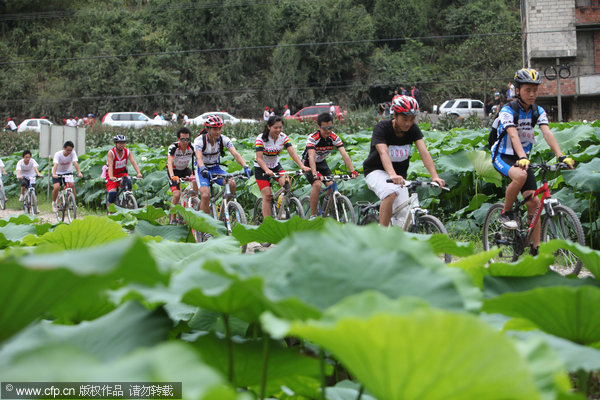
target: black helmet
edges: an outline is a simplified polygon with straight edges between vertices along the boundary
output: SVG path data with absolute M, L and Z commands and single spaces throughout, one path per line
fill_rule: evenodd
M 525 83 L 538 85 L 541 84 L 541 77 L 539 73 L 534 69 L 523 68 L 519 70 L 515 73 L 514 80 L 516 87 L 520 87 L 520 85 Z
M 125 135 L 122 135 L 120 134 L 113 137 L 113 141 L 116 143 L 117 142 L 125 142 L 127 141 Z

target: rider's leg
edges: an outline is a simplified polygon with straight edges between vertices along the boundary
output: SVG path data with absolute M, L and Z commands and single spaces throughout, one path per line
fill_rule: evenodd
M 229 184 L 232 196 L 235 195 L 236 189 L 236 183 L 234 179 L 229 179 Z
M 210 215 L 210 188 L 207 186 L 201 186 L 199 190 L 201 200 L 200 207 L 201 211 L 205 212 L 205 213 Z
M 171 203 L 174 205 L 180 204 L 179 203 L 181 195 L 181 191 L 178 189 L 173 190 L 172 188 L 173 197 Z
M 72 189 L 73 194 L 76 196 L 76 191 L 74 182 L 68 182 L 70 183 L 66 183 L 66 186 Z
M 396 193 L 392 193 L 383 199 L 380 206 L 379 221 L 380 225 L 385 227 L 389 226 L 392 216 L 393 205 L 396 199 L 397 195 Z
M 513 205 L 518 195 L 526 181 L 528 176 L 527 171 L 519 167 L 512 166 L 509 171 L 508 175 L 512 182 L 506 188 L 505 198 L 504 211 L 508 211 L 512 210 Z
M 108 201 L 107 199 L 108 205 L 113 204 L 116 202 L 117 196 L 117 189 L 113 189 L 108 192 Z
M 271 202 L 273 197 L 272 195 L 272 191 L 270 186 L 267 186 L 262 189 L 261 188 L 262 202 L 262 209 L 263 217 L 270 216 L 271 216 Z
M 310 216 L 313 217 L 317 215 L 318 207 L 319 196 L 322 185 L 322 183 L 320 180 L 316 179 L 312 184 L 312 189 L 310 195 Z
M 528 225 L 531 221 L 539 205 L 539 199 L 536 197 L 532 197 L 526 202 L 527 209 L 527 213 L 528 219 L 527 218 Z M 534 249 L 540 246 L 539 245 L 541 240 L 540 235 L 540 228 L 541 224 L 539 220 L 535 226 L 531 238 Z M 523 196 L 526 197 L 529 195 L 533 195 L 534 191 L 532 190 L 528 190 L 523 192 Z
M 55 182 L 53 185 L 52 198 L 52 202 L 53 204 L 57 202 L 56 201 L 58 194 L 60 190 L 60 186 L 61 186 L 60 182 Z

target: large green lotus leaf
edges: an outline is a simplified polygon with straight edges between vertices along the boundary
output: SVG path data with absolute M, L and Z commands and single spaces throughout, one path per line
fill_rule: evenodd
M 20 243 L 27 235 L 33 235 L 37 234 L 37 231 L 35 225 L 16 224 L 12 223 L 9 223 L 1 227 L 0 238 L 0 248 L 3 248 Z M 3 241 L 6 245 L 1 245 Z
M 563 153 L 568 154 L 575 149 L 579 148 L 582 141 L 594 140 L 596 137 L 595 129 L 593 127 L 586 125 L 578 125 L 570 128 L 561 130 L 554 133 L 554 135 Z M 534 147 L 533 153 L 537 153 L 549 150 L 549 146 L 540 134 L 538 141 Z
M 176 242 L 178 242 L 186 239 L 189 231 L 187 227 L 179 225 L 155 225 L 145 220 L 139 220 L 134 229 L 135 233 L 141 236 L 148 236 L 160 238 Z
M 588 146 L 580 150 L 584 150 L 576 154 L 571 155 L 576 161 L 580 162 L 584 162 L 589 161 L 597 157 L 600 152 L 600 145 L 591 145 L 593 146 Z
M 27 243 L 30 245 L 37 244 L 39 245 L 50 244 L 53 250 L 60 249 L 69 250 L 90 247 L 105 243 L 127 236 L 127 233 L 123 230 L 119 224 L 105 217 L 91 216 L 87 216 L 83 219 L 74 220 L 71 224 L 63 224 L 58 226 L 51 232 L 46 233 L 33 242 Z
M 465 242 L 458 242 L 447 236 L 439 234 L 431 235 L 413 234 L 409 233 L 406 235 L 416 240 L 424 241 L 428 242 L 434 252 L 439 255 L 444 254 L 449 254 L 461 257 L 466 257 L 472 255 L 474 252 L 474 247 L 473 243 Z
M 23 225 L 21 224 L 29 225 L 36 221 L 38 217 L 23 213 L 17 216 L 13 216 L 5 218 L 0 219 L 0 227 L 3 227 L 10 223 L 18 225 Z
M 513 263 L 500 263 L 502 262 L 495 263 L 493 262 L 489 264 L 489 267 L 486 271 L 487 274 L 493 276 L 510 276 L 515 277 L 524 276 L 522 277 L 541 275 L 545 274 L 549 271 L 549 267 L 554 260 L 554 255 L 545 253 L 547 254 L 539 254 L 536 258 L 528 255 Z
M 465 305 L 457 287 L 459 283 L 456 274 L 466 275 L 461 271 L 448 269 L 432 251 L 427 242 L 413 240 L 398 228 L 386 229 L 376 225 L 360 227 L 354 225 L 326 224 L 324 231 L 300 232 L 285 239 L 277 246 L 267 251 L 248 256 L 221 258 L 220 262 L 204 268 L 240 281 L 260 276 L 264 282 L 264 292 L 270 301 L 277 302 L 291 297 L 300 299 L 303 303 L 323 310 L 350 295 L 367 290 L 377 290 L 392 298 L 407 296 L 420 297 L 438 307 L 450 309 L 464 309 Z M 281 316 L 281 309 L 273 312 Z M 466 279 L 459 284 L 469 284 Z M 326 253 L 316 249 L 327 249 Z
M 580 245 L 580 244 L 560 239 L 556 239 L 549 242 L 540 244 L 539 252 L 540 256 L 545 254 L 550 255 L 559 249 L 565 249 L 571 251 L 580 258 L 585 268 L 589 270 L 593 274 L 596 279 L 600 281 L 600 251 L 592 249 L 589 247 Z
M 190 208 L 185 208 L 179 205 L 175 205 L 173 208 L 185 221 L 187 226 L 198 231 L 210 234 L 214 236 L 226 234 L 226 229 L 223 222 L 219 221 L 200 211 L 196 211 Z
M 498 187 L 502 186 L 502 177 L 500 173 L 494 169 L 491 159 L 491 156 L 488 152 L 480 150 L 475 150 L 467 153 L 466 155 L 471 162 L 478 176 L 487 182 L 492 183 Z
M 586 192 L 593 192 L 597 193 L 600 192 L 600 158 L 595 158 L 587 163 L 578 164 L 574 170 L 564 170 L 561 172 L 565 182 L 574 188 Z
M 518 293 L 506 293 L 491 299 L 484 300 L 483 311 L 491 313 L 499 313 L 513 317 L 524 318 L 530 321 L 545 332 L 582 344 L 590 344 L 600 341 L 600 310 L 597 306 L 600 301 L 600 289 L 592 286 L 572 287 L 558 286 L 538 288 Z
M 355 400 L 359 398 L 360 386 L 358 383 L 347 380 L 337 382 L 335 386 L 326 388 L 326 395 L 325 397 L 329 400 Z M 360 398 L 363 400 L 377 400 L 369 394 L 362 393 Z
M 308 231 L 323 230 L 326 220 L 322 218 L 317 218 L 311 221 L 301 218 L 297 216 L 293 216 L 290 220 L 284 221 L 279 221 L 267 216 L 259 226 L 244 225 L 238 224 L 234 226 L 232 234 L 243 245 L 247 244 L 254 241 L 259 242 L 278 243 L 286 237 L 296 232 L 303 231 Z
M 386 399 L 521 399 L 539 399 L 540 395 L 527 363 L 518 352 L 511 341 L 474 316 L 466 314 L 457 314 L 435 309 L 419 308 L 411 312 L 400 314 L 386 312 L 376 313 L 367 318 L 344 316 L 335 322 L 310 321 L 285 323 L 267 314 L 262 319 L 264 325 L 269 332 L 272 327 L 279 332 L 287 325 L 288 334 L 298 336 L 317 344 L 333 354 L 375 398 Z
M 474 254 L 457 260 L 448 265 L 450 267 L 457 267 L 466 271 L 471 277 L 473 282 L 478 288 L 483 289 L 483 278 L 486 273 L 486 269 L 485 265 L 494 257 L 499 253 L 499 249 L 494 249 L 487 251 Z
M 468 153 L 464 150 L 460 150 L 448 155 L 442 155 L 437 159 L 435 163 L 437 168 L 441 171 L 451 171 L 457 174 L 463 172 L 469 172 L 473 170 L 473 165 L 469 162 Z
M 75 326 L 52 324 L 48 321 L 42 321 L 26 329 L 6 343 L 0 351 L 0 363 L 6 367 L 21 353 L 51 344 L 70 344 L 83 350 L 101 360 L 106 361 L 115 359 L 130 352 L 139 347 L 150 347 L 166 339 L 171 322 L 162 309 L 149 311 L 138 303 L 134 302 L 129 302 L 114 311 L 91 322 L 83 322 Z
M 152 255 L 161 267 L 162 270 L 180 270 L 190 262 L 201 259 L 213 258 L 215 254 L 239 254 L 240 250 L 240 246 L 238 241 L 232 237 L 228 236 L 214 238 L 199 245 L 195 243 L 175 243 L 170 241 L 152 242 L 148 242 L 148 247 Z
M 132 215 L 139 220 L 142 220 L 150 222 L 156 222 L 157 220 L 167 216 L 167 212 L 164 210 L 150 205 L 145 207 L 133 210 L 127 211 Z
M 553 271 L 550 271 L 543 275 L 520 277 L 504 277 L 484 276 L 484 296 L 488 298 L 492 298 L 505 293 L 514 293 L 525 292 L 536 288 L 562 286 L 572 287 L 593 286 L 600 287 L 600 284 L 595 280 L 591 278 L 581 279 L 571 279 L 563 276 Z
M 0 369 L 0 380 L 5 381 L 88 382 L 182 382 L 184 399 L 221 400 L 250 400 L 247 395 L 237 395 L 234 390 L 225 384 L 225 380 L 218 372 L 201 361 L 199 356 L 191 345 L 180 342 L 170 342 L 160 344 L 152 348 L 141 348 L 118 359 L 104 362 L 75 346 L 63 344 L 50 344 L 21 355 L 9 368 Z
M 281 346 L 280 342 L 270 340 L 268 357 L 267 380 L 265 391 L 265 396 L 271 396 L 280 392 L 281 386 L 285 386 L 293 391 L 296 395 L 311 398 L 317 398 L 320 385 L 320 364 L 318 359 L 309 357 L 300 353 L 300 348 L 286 348 Z M 263 340 L 237 340 L 233 342 L 234 375 L 234 387 L 248 387 L 256 393 L 260 393 L 261 376 L 262 372 L 264 344 Z M 196 339 L 193 344 L 201 354 L 202 360 L 228 377 L 228 342 L 224 339 L 219 339 L 212 335 L 204 335 Z M 325 371 L 327 375 L 331 375 L 332 369 L 328 364 Z

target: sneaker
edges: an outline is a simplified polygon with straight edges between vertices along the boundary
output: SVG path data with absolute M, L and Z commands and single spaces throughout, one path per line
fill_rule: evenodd
M 54 202 L 52 202 L 52 211 L 56 213 L 58 210 L 57 204 Z
M 310 221 L 314 220 L 317 216 L 316 215 L 312 215 L 307 219 Z
M 22 193 L 19 198 L 19 202 L 20 200 L 22 202 L 24 199 L 24 197 Z
M 539 247 L 533 247 L 533 245 L 531 245 L 530 250 L 530 255 L 535 257 L 536 256 L 538 255 L 539 251 Z
M 504 229 L 513 230 L 514 230 L 518 229 L 518 225 L 514 218 L 514 213 L 511 211 L 504 211 L 500 214 L 499 221 Z

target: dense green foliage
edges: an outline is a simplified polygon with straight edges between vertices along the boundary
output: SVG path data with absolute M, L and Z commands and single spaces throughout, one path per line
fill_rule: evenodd
M 139 0 L 55 1 L 0 1 L 3 18 L 0 22 L 0 98 L 0 114 L 21 119 L 44 115 L 57 122 L 69 115 L 103 114 L 110 111 L 185 112 L 191 116 L 215 109 L 226 109 L 236 114 L 259 117 L 265 105 L 273 105 L 280 114 L 285 103 L 295 110 L 318 101 L 334 101 L 349 109 L 389 100 L 395 88 L 416 83 L 420 88 L 425 109 L 451 97 L 466 96 L 486 99 L 492 86 L 503 88 L 521 62 L 519 4 L 516 0 L 434 1 L 407 2 L 402 0 L 312 0 L 254 1 L 226 0 L 222 2 L 160 0 L 149 2 Z

